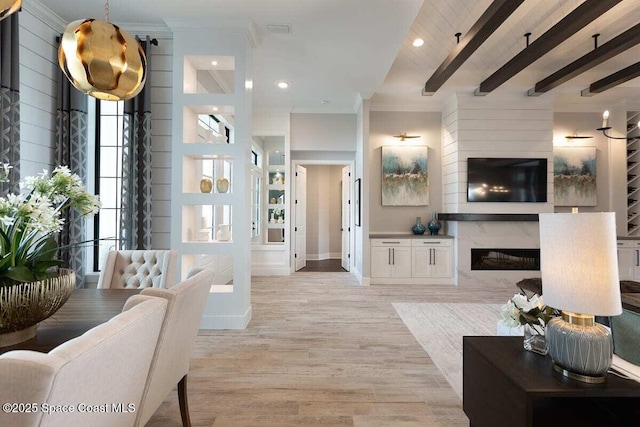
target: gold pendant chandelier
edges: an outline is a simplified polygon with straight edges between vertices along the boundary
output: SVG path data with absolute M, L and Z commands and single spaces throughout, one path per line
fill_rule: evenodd
M 61 69 L 72 84 L 79 90 L 98 99 L 115 101 L 133 98 L 141 91 L 144 86 L 146 78 L 146 57 L 142 48 L 135 38 L 117 26 L 109 22 L 109 0 L 105 4 L 105 22 L 90 18 L 69 23 L 63 34 L 58 53 L 59 64 Z
M 2 20 L 20 9 L 22 5 L 22 0 L 0 0 L 0 20 Z

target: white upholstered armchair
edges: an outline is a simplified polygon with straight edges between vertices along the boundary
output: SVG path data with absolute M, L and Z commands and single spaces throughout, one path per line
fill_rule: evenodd
M 131 289 L 152 287 L 157 288 L 169 288 L 176 283 L 177 252 L 173 250 L 125 250 L 121 251 L 110 251 L 101 267 L 97 288 L 120 288 Z
M 215 274 L 212 270 L 202 269 L 193 269 L 187 279 L 181 283 L 169 289 L 161 289 L 149 288 L 143 290 L 139 296 L 154 297 L 167 302 L 167 311 L 158 342 L 158 346 L 152 362 L 146 386 L 143 395 L 141 405 L 137 413 L 135 426 L 144 426 L 172 390 L 177 386 L 181 416 L 184 427 L 190 426 L 187 396 L 187 377 L 191 355 L 209 293 Z M 128 302 L 123 309 L 128 309 Z
M 128 300 L 126 311 L 80 336 L 57 347 L 47 354 L 33 351 L 10 351 L 0 356 L 0 401 L 5 402 L 17 402 L 37 404 L 36 410 L 13 413 L 0 411 L 0 426 L 46 427 L 89 426 L 114 427 L 133 426 L 137 417 L 153 357 L 156 350 L 160 331 L 164 321 L 167 305 L 167 300 L 136 295 Z M 73 412 L 63 411 L 50 414 L 43 414 L 45 402 L 50 407 L 72 406 Z M 123 403 L 124 412 L 112 411 L 112 404 Z M 109 406 L 107 410 L 85 410 Z

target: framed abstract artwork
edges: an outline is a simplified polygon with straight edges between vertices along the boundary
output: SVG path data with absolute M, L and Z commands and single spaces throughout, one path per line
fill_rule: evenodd
M 382 206 L 426 206 L 429 202 L 428 157 L 428 146 L 382 146 Z
M 596 171 L 596 147 L 554 147 L 554 205 L 559 206 L 596 206 L 597 202 Z

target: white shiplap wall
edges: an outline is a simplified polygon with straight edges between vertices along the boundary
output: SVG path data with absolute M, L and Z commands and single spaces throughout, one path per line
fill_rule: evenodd
M 454 99 L 449 102 L 443 112 L 443 167 L 444 189 L 444 211 L 454 213 L 530 213 L 553 212 L 553 114 L 551 101 L 540 98 L 531 98 L 521 94 L 514 95 L 504 94 L 499 98 L 494 96 L 478 97 L 469 94 L 456 94 Z M 548 158 L 548 203 L 467 203 L 467 161 L 468 157 L 483 157 Z
M 173 60 L 172 56 L 173 48 L 172 40 L 167 38 L 158 38 L 159 46 L 151 46 L 151 64 L 148 84 L 151 83 L 152 137 L 152 179 L 153 185 L 152 189 L 153 205 L 152 210 L 153 220 L 152 231 L 153 246 L 158 249 L 171 247 L 171 165 L 172 133 L 172 85 L 173 77 L 172 68 Z
M 551 101 L 541 98 L 530 99 L 523 94 L 503 94 L 499 96 L 475 97 L 470 94 L 456 94 L 445 106 L 442 117 L 443 135 L 443 178 L 444 194 L 443 201 L 444 211 L 450 213 L 530 213 L 553 212 L 553 117 Z M 548 158 L 548 203 L 467 203 L 467 161 L 468 157 L 513 157 Z M 539 248 L 538 222 L 463 222 L 449 221 L 447 225 L 447 233 L 455 237 L 455 284 L 463 286 L 469 285 L 480 286 L 501 283 L 514 283 L 523 277 L 521 271 L 483 271 L 471 270 L 471 248 Z M 535 272 L 526 272 L 533 278 L 540 274 Z
M 39 17 L 42 9 L 28 2 L 20 13 L 20 57 L 21 135 L 21 176 L 35 175 L 45 169 L 51 169 L 54 162 L 55 119 L 56 103 L 56 76 L 58 71 L 57 58 L 56 38 L 62 30 L 62 25 L 50 19 L 45 21 Z

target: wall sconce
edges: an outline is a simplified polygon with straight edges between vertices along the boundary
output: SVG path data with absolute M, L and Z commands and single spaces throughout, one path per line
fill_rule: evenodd
M 21 8 L 22 4 L 22 0 L 0 0 L 0 21 L 17 11 Z
M 99 99 L 113 101 L 130 99 L 134 97 L 141 91 L 145 84 L 147 61 L 142 48 L 135 38 L 117 26 L 109 22 L 109 0 L 105 4 L 105 21 L 94 19 L 77 20 L 67 25 L 63 34 L 58 53 L 59 65 L 66 76 L 75 87 L 82 92 Z
M 576 139 L 589 139 L 594 137 L 592 136 L 588 136 L 578 135 L 575 131 L 573 135 L 566 135 L 565 138 L 566 139 L 570 142 L 571 142 Z
M 420 138 L 420 136 L 418 135 L 407 135 L 407 133 L 405 132 L 399 135 L 394 135 L 393 137 L 398 138 L 401 140 L 399 141 L 404 141 L 405 139 Z
M 595 129 L 601 131 L 607 138 L 612 139 L 632 141 L 633 140 L 640 139 L 640 136 L 626 137 L 617 137 L 607 134 L 607 131 L 611 129 L 611 126 L 609 126 L 609 116 L 610 114 L 608 110 L 605 110 L 602 116 L 603 118 L 602 127 Z M 640 122 L 638 122 L 638 127 L 640 127 Z

